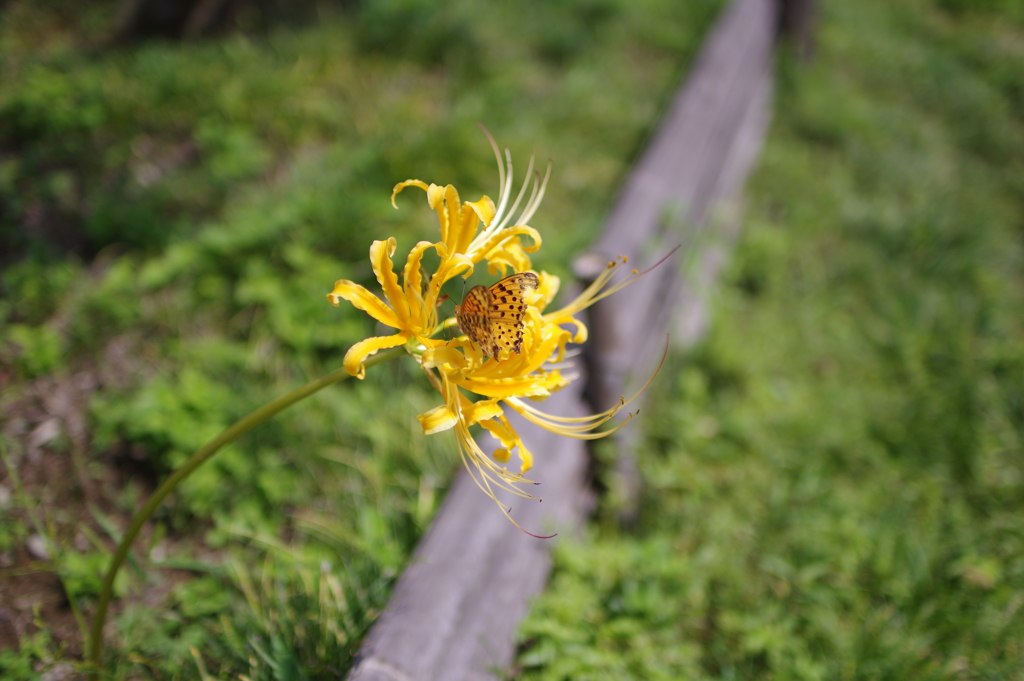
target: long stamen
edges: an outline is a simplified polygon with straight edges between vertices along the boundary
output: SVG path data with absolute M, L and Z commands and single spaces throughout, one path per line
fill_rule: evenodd
M 543 199 L 551 172 L 552 164 L 549 162 L 547 169 L 538 191 L 537 184 L 537 179 L 535 176 L 534 191 L 531 198 L 519 219 L 517 224 L 525 224 L 530 220 L 538 208 Z
M 610 412 L 606 412 L 590 421 L 579 425 L 564 425 L 565 420 L 534 410 L 520 409 L 521 403 L 517 405 L 508 400 L 511 406 L 525 418 L 531 422 L 552 432 L 579 439 L 594 439 L 606 436 L 608 433 L 591 433 L 597 428 L 613 418 L 619 409 Z M 634 414 L 630 414 L 626 421 L 630 420 Z
M 480 490 L 497 504 L 508 519 L 521 531 L 535 538 L 542 539 L 553 538 L 557 534 L 547 535 L 540 535 L 530 532 L 524 528 L 511 516 L 510 509 L 506 509 L 499 499 L 491 484 L 492 480 L 500 489 L 505 489 L 522 498 L 534 500 L 540 500 L 540 498 L 526 493 L 512 486 L 510 481 L 506 481 L 503 477 L 499 480 L 494 480 L 480 467 L 481 459 L 474 456 L 468 456 L 463 449 L 463 444 L 460 440 L 459 445 L 460 455 L 471 477 Z M 517 477 L 514 482 L 536 484 L 537 483 Z M 470 460 L 480 475 L 479 479 L 469 464 Z M 482 460 L 489 463 L 489 459 Z
M 468 465 L 466 466 L 475 482 L 482 491 L 496 500 L 492 487 L 492 483 L 499 488 L 526 499 L 538 499 L 514 486 L 516 484 L 536 484 L 532 481 L 524 478 L 519 474 L 513 475 L 493 461 L 480 448 L 470 433 L 461 409 L 461 401 L 458 387 L 450 381 L 447 375 L 442 372 L 440 381 L 429 370 L 427 373 L 434 385 L 444 397 L 447 404 L 451 405 L 457 416 L 456 438 L 461 457 L 466 462 L 471 462 L 479 475 L 479 479 Z
M 557 434 L 574 439 L 583 440 L 592 440 L 604 438 L 625 426 L 637 413 L 631 413 L 620 423 L 610 430 L 598 432 L 589 432 L 612 418 L 610 416 L 603 419 L 587 428 L 579 427 L 574 428 L 557 425 L 543 420 L 534 415 L 523 413 L 523 417 L 538 426 Z
M 525 193 L 527 187 L 529 183 L 528 178 L 532 175 L 534 164 L 534 157 L 532 154 L 525 175 L 526 179 L 523 184 L 519 192 L 515 201 L 507 214 L 498 226 L 499 230 L 504 228 L 512 221 L 512 217 L 515 213 Z M 511 168 L 511 156 L 506 148 L 506 154 L 508 154 L 509 163 Z M 517 222 L 521 223 L 525 221 L 521 219 Z
M 479 475 L 479 479 L 468 466 L 466 466 L 478 487 L 488 495 L 495 499 L 492 484 L 503 490 L 525 499 L 535 500 L 539 498 L 518 488 L 514 484 L 536 484 L 535 482 L 524 478 L 520 475 L 512 475 L 505 469 L 499 466 L 483 453 L 465 426 L 461 423 L 458 427 L 457 439 L 461 455 L 464 461 L 471 462 Z
M 572 301 L 558 311 L 546 314 L 543 317 L 551 319 L 561 316 L 572 315 L 615 293 L 629 285 L 648 273 L 661 264 L 679 249 L 681 245 L 674 248 L 658 261 L 642 272 L 633 271 L 633 273 L 610 288 L 603 290 L 620 266 L 626 262 L 623 257 L 616 261 L 610 262 L 605 270 L 601 272 L 587 288 Z
M 488 140 L 495 154 L 499 173 L 499 188 L 498 207 L 496 211 L 495 222 L 502 213 L 508 199 L 508 194 L 506 180 L 506 173 L 502 160 L 500 150 L 495 140 L 486 127 L 479 123 L 478 125 L 484 133 Z M 511 162 L 509 159 L 509 172 L 511 175 Z

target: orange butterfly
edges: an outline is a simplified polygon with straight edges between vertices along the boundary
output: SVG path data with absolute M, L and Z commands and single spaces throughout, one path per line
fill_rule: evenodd
M 470 289 L 459 306 L 455 308 L 456 317 L 463 332 L 482 349 L 484 356 L 497 358 L 501 350 L 508 349 L 519 355 L 523 341 L 524 318 L 527 307 L 524 297 L 525 291 L 536 289 L 539 283 L 538 275 L 531 272 L 523 272 L 506 277 L 488 288 L 482 285 Z

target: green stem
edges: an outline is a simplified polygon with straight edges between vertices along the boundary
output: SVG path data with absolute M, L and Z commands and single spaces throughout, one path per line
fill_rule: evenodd
M 89 645 L 90 679 L 97 679 L 101 668 L 103 645 L 103 630 L 116 576 L 140 530 L 164 500 L 182 481 L 223 447 L 258 425 L 299 401 L 350 376 L 344 369 L 339 369 L 313 381 L 261 407 L 241 419 L 197 451 L 154 491 L 141 509 L 137 512 L 115 551 L 103 582 L 91 628 Z M 364 363 L 368 368 L 406 353 L 404 347 L 390 349 L 367 359 Z

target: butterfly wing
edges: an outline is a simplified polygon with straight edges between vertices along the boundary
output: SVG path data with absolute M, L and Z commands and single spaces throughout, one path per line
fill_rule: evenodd
M 523 343 L 524 327 L 524 319 L 527 307 L 524 296 L 525 292 L 537 288 L 539 281 L 537 275 L 531 272 L 523 272 L 504 278 L 489 288 L 490 304 L 488 312 L 490 316 L 492 341 L 491 356 L 497 357 L 500 351 L 506 349 L 519 355 Z
M 484 286 L 476 286 L 468 291 L 461 305 L 456 307 L 456 317 L 460 327 L 467 337 L 482 348 L 486 356 L 493 344 L 490 327 L 490 322 L 488 312 L 490 305 L 490 295 L 488 289 Z
M 505 278 L 488 288 L 481 286 L 474 287 L 467 293 L 462 305 L 456 308 L 456 317 L 464 333 L 475 343 L 480 346 L 485 356 L 497 358 L 502 350 L 507 349 L 518 354 L 522 350 L 524 319 L 527 307 L 524 297 L 525 291 L 536 289 L 539 283 L 538 276 L 532 272 L 516 273 Z

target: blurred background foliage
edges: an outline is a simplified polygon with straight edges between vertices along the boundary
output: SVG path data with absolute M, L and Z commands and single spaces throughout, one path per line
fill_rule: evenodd
M 388 203 L 392 186 L 407 177 L 458 186 L 466 200 L 497 192 L 496 168 L 477 120 L 512 150 L 520 176 L 533 150 L 556 166 L 544 205 L 534 220 L 546 243 L 535 265 L 565 276 L 570 255 L 590 241 L 630 161 L 646 138 L 720 4 L 717 0 L 574 0 L 556 3 L 389 0 L 336 3 L 237 2 L 204 25 L 134 13 L 144 2 L 6 1 L 0 26 L 0 370 L 4 477 L 0 497 L 0 554 L 8 595 L 36 601 L 13 612 L 0 632 L 0 676 L 20 680 L 75 663 L 110 548 L 145 495 L 192 451 L 245 413 L 338 365 L 349 344 L 375 332 L 367 317 L 351 307 L 332 308 L 324 297 L 338 277 L 372 283 L 367 255 L 371 239 L 397 236 L 400 256 L 418 240 L 436 238 L 436 220 L 416 191 L 401 195 L 397 212 Z M 162 509 L 123 574 L 109 647 L 110 678 L 156 677 L 336 678 L 344 673 L 366 628 L 384 603 L 389 585 L 427 525 L 458 462 L 450 438 L 424 438 L 414 417 L 437 400 L 407 363 L 396 362 L 319 394 L 232 444 L 185 482 Z
M 815 62 L 805 66 L 782 55 L 772 129 L 758 170 L 748 189 L 745 230 L 717 299 L 713 332 L 698 348 L 662 370 L 646 415 L 642 466 L 649 488 L 637 526 L 622 530 L 608 506 L 583 543 L 559 545 L 554 579 L 523 626 L 517 679 L 1011 679 L 1024 669 L 1024 154 L 1024 2 L 823 2 Z

